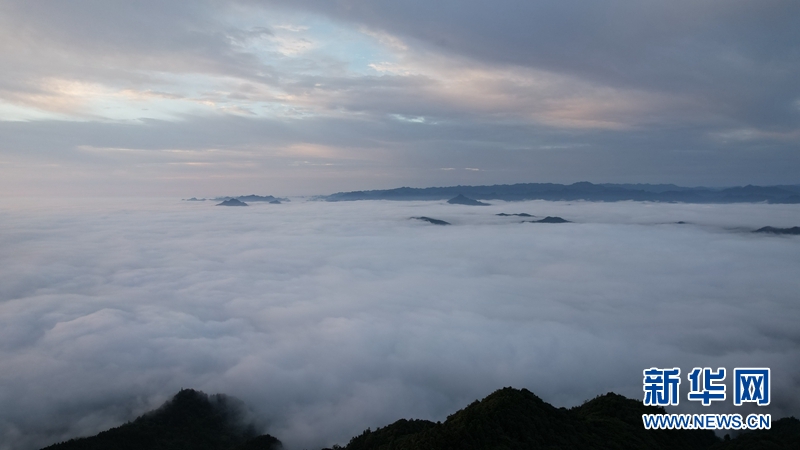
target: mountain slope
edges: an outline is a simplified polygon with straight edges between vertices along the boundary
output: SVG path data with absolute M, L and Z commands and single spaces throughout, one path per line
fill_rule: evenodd
M 580 406 L 569 409 L 553 407 L 525 389 L 503 388 L 450 416 L 442 423 L 413 420 L 402 420 L 374 431 L 368 430 L 351 440 L 345 450 L 471 450 L 486 449 L 509 450 L 560 449 L 643 449 L 720 450 L 744 448 L 770 448 L 781 449 L 800 448 L 800 435 L 796 419 L 782 419 L 776 422 L 774 430 L 744 433 L 736 439 L 721 441 L 712 431 L 692 430 L 647 430 L 643 427 L 642 414 L 659 414 L 665 412 L 663 408 L 644 405 L 639 401 L 611 393 L 596 398 Z
M 210 396 L 198 391 L 187 389 L 181 391 L 159 408 L 143 415 L 132 422 L 100 433 L 96 436 L 76 439 L 46 447 L 47 450 L 189 450 L 227 450 L 235 447 L 248 450 L 261 449 L 265 450 L 280 448 L 280 442 L 269 435 L 258 437 L 253 425 L 244 420 L 245 408 L 243 403 L 233 398 L 218 394 Z M 254 440 L 257 446 L 244 446 Z

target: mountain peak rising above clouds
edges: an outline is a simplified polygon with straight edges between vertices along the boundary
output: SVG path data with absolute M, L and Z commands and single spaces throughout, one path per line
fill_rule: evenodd
M 247 407 L 238 399 L 221 394 L 210 395 L 191 389 L 183 389 L 156 410 L 144 414 L 133 421 L 90 437 L 78 438 L 46 447 L 45 450 L 93 450 L 98 449 L 133 450 L 171 450 L 176 449 L 215 450 L 250 449 L 275 450 L 281 448 L 281 442 L 269 435 L 259 435 L 254 424 L 249 420 Z M 258 447 L 249 446 L 252 440 L 258 443 Z

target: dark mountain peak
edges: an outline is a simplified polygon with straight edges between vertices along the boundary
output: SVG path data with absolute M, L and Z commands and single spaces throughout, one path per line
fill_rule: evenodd
M 480 401 L 476 400 L 466 409 L 473 408 L 484 408 L 497 409 L 505 407 L 514 406 L 525 404 L 535 405 L 539 407 L 546 404 L 549 409 L 556 409 L 545 402 L 540 398 L 530 391 L 526 389 L 518 389 L 511 387 L 505 387 L 495 391 Z
M 203 392 L 192 389 L 182 389 L 164 404 L 161 408 L 167 409 L 171 407 L 192 406 L 202 406 L 210 404 L 209 395 Z M 225 394 L 217 394 L 216 397 L 221 398 L 225 398 Z
M 548 216 L 542 219 L 530 221 L 525 221 L 528 223 L 549 223 L 553 224 L 558 223 L 571 223 L 571 221 L 569 221 L 560 217 L 556 216 Z
M 421 220 L 424 221 L 437 225 L 450 225 L 450 223 L 445 221 L 428 217 L 422 216 L 418 216 L 420 217 L 411 217 L 411 219 Z
M 270 200 L 275 198 L 274 196 L 270 195 L 265 196 L 261 196 L 254 194 L 250 194 L 248 195 L 244 195 L 236 197 L 238 199 L 242 200 L 246 199 L 259 200 Z
M 48 447 L 47 450 L 99 450 L 104 449 L 127 450 L 166 450 L 171 449 L 216 450 L 226 450 L 248 443 L 258 436 L 255 426 L 249 419 L 249 411 L 243 402 L 235 398 L 220 394 L 212 395 L 191 389 L 183 389 L 156 410 L 146 413 L 135 420 L 119 427 L 108 430 L 91 437 L 75 439 Z M 280 442 L 270 436 L 259 440 L 260 444 L 277 443 L 271 446 L 243 447 L 243 449 L 278 449 Z
M 797 226 L 789 228 L 780 228 L 768 226 L 760 228 L 752 232 L 757 233 L 784 234 L 793 235 L 800 235 L 800 227 Z
M 642 402 L 611 393 L 600 396 L 580 406 L 569 410 L 552 406 L 528 390 L 507 387 L 494 392 L 482 400 L 473 402 L 465 408 L 451 415 L 442 423 L 403 420 L 374 431 L 367 430 L 351 441 L 345 450 L 408 450 L 505 449 L 510 450 L 579 448 L 584 449 L 710 449 L 718 440 L 711 431 L 686 430 L 644 430 L 641 417 L 642 412 L 664 412 L 661 408 L 645 407 Z
M 248 206 L 248 204 L 237 199 L 233 198 L 226 200 L 216 205 L 217 206 Z
M 462 430 L 481 429 L 493 429 L 497 431 L 502 430 L 503 434 L 518 434 L 528 432 L 545 431 L 549 433 L 567 433 L 571 427 L 565 412 L 554 407 L 526 389 L 516 389 L 509 386 L 496 391 L 480 401 L 476 401 L 465 408 L 448 417 L 444 425 L 445 430 L 454 439 L 468 440 L 467 436 L 456 437 Z M 488 445 L 496 436 L 485 435 L 481 439 Z
M 586 402 L 580 406 L 574 407 L 570 411 L 584 418 L 612 418 L 621 420 L 632 424 L 641 425 L 641 414 L 661 414 L 665 413 L 664 407 L 646 406 L 641 402 L 629 399 L 621 395 L 610 392 Z
M 251 195 L 246 195 L 235 197 L 237 199 L 241 201 L 248 202 L 271 202 L 275 201 L 286 200 L 287 199 L 283 199 L 277 198 L 271 195 L 264 196 L 260 196 L 255 194 L 249 194 Z
M 181 389 L 178 393 L 160 407 L 146 415 L 150 417 L 159 416 L 167 417 L 173 415 L 177 416 L 194 415 L 209 413 L 213 414 L 218 413 L 225 415 L 232 409 L 243 405 L 240 400 L 221 394 L 209 395 L 203 392 L 192 389 Z
M 437 426 L 437 424 L 433 422 L 425 420 L 405 419 L 401 419 L 385 427 L 381 427 L 372 432 L 370 429 L 365 430 L 362 434 L 351 439 L 346 448 L 348 450 L 389 449 L 403 448 L 403 443 L 421 433 Z M 334 446 L 334 449 L 342 449 L 338 446 Z M 333 450 L 327 448 L 321 450 Z
M 500 213 L 495 215 L 505 217 L 511 216 L 528 217 L 536 217 L 532 215 L 527 213 L 522 213 L 512 214 L 504 213 Z
M 475 401 L 467 407 L 448 417 L 447 422 L 452 424 L 473 422 L 487 419 L 493 422 L 509 420 L 513 423 L 521 419 L 525 420 L 542 419 L 551 414 L 559 415 L 559 410 L 526 389 L 517 389 L 510 387 L 505 387 L 494 392 L 480 401 Z
M 472 199 L 464 196 L 465 195 L 460 194 L 455 197 L 448 200 L 448 204 L 470 205 L 471 206 L 488 206 L 489 204 Z
M 212 200 L 221 201 L 226 201 L 231 199 L 235 199 L 242 202 L 263 202 L 267 203 L 284 202 L 288 202 L 291 200 L 287 198 L 275 197 L 271 195 L 262 196 L 254 194 L 248 194 L 250 195 L 230 196 L 217 197 Z

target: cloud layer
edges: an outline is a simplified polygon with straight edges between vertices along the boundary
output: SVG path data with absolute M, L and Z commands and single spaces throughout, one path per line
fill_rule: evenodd
M 747 233 L 763 225 L 793 226 L 799 215 L 796 205 L 694 205 L 631 203 L 500 203 L 479 209 L 436 202 L 304 202 L 226 209 L 203 203 L 151 200 L 58 202 L 3 200 L 0 224 L 0 402 L 0 448 L 32 448 L 119 424 L 155 406 L 184 386 L 234 395 L 246 401 L 271 432 L 292 448 L 320 448 L 405 416 L 436 420 L 501 386 L 526 387 L 557 406 L 570 406 L 610 390 L 635 398 L 641 396 L 641 370 L 652 366 L 709 367 L 767 366 L 773 368 L 773 401 L 769 411 L 778 416 L 800 413 L 798 365 L 798 239 Z M 555 225 L 518 223 L 518 218 L 494 216 L 499 212 L 562 216 L 577 223 Z M 413 216 L 436 217 L 454 224 L 444 228 L 408 219 Z

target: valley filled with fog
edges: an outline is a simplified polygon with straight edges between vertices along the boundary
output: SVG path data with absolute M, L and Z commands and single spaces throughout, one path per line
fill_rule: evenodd
M 155 407 L 184 387 L 229 394 L 245 401 L 265 431 L 281 439 L 290 450 L 342 444 L 366 428 L 382 426 L 404 417 L 438 420 L 503 386 L 526 388 L 556 406 L 572 407 L 609 390 L 633 398 L 642 397 L 642 370 L 651 367 L 682 367 L 682 404 L 669 411 L 695 411 L 699 406 L 687 404 L 685 374 L 694 367 L 771 367 L 772 404 L 759 410 L 778 417 L 800 414 L 800 237 L 751 233 L 762 226 L 789 227 L 800 225 L 800 205 L 740 204 L 715 205 L 626 202 L 491 202 L 491 206 L 450 205 L 443 201 L 366 201 L 329 203 L 298 198 L 280 205 L 254 204 L 245 208 L 216 207 L 214 201 L 186 202 L 170 199 L 0 200 L 0 421 L 1 449 L 31 449 L 122 424 Z M 523 218 L 498 213 L 564 217 L 572 224 L 522 223 Z M 423 216 L 450 222 L 448 227 L 409 218 Z M 723 402 L 708 412 L 734 412 L 731 402 Z

